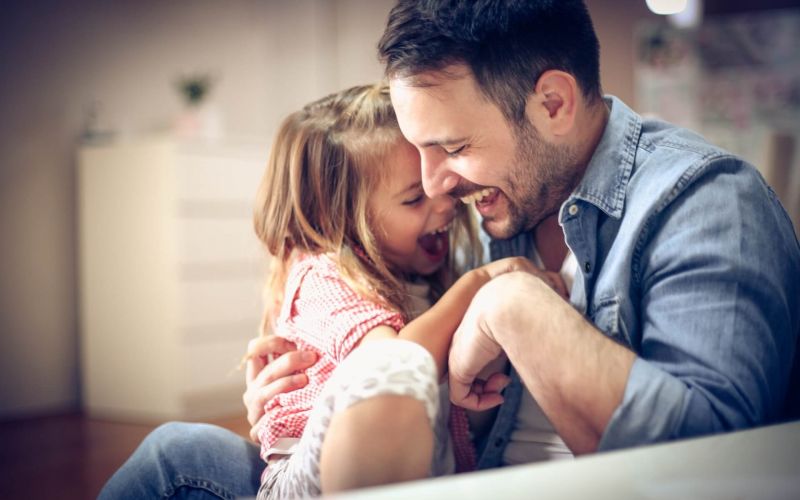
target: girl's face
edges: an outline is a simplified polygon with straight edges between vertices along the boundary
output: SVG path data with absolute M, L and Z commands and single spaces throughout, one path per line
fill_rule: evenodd
M 368 203 L 372 229 L 378 242 L 379 248 L 390 267 L 401 272 L 428 276 L 444 265 L 449 249 L 449 232 L 455 216 L 454 200 L 447 196 L 441 196 L 431 199 L 423 193 L 419 152 L 409 143 L 402 139 L 387 160 L 387 164 L 380 167 L 390 169 L 372 193 Z

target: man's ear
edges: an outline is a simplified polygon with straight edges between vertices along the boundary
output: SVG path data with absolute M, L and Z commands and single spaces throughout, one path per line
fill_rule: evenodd
M 562 138 L 570 133 L 574 127 L 577 109 L 577 96 L 578 88 L 576 80 L 571 74 L 558 70 L 548 70 L 543 73 L 537 81 L 534 93 L 529 98 L 527 111 L 532 122 L 541 133 L 552 139 Z

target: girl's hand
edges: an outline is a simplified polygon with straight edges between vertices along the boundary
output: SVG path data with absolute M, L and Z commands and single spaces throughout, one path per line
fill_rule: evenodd
M 559 273 L 540 269 L 528 259 L 523 257 L 509 257 L 486 264 L 475 270 L 484 273 L 487 281 L 503 274 L 516 271 L 523 271 L 538 277 L 561 296 L 567 300 L 569 297 L 569 292 L 563 279 Z
M 537 275 L 543 272 L 527 258 L 521 257 L 508 257 L 488 263 L 478 268 L 478 270 L 485 272 L 490 280 L 502 274 L 515 271 L 522 271 Z
M 302 371 L 314 364 L 317 359 L 313 352 L 303 351 L 297 351 L 294 344 L 280 337 L 273 335 L 259 336 L 248 343 L 246 370 L 246 390 L 243 396 L 243 402 L 247 410 L 247 419 L 251 426 L 250 437 L 254 442 L 258 443 L 257 432 L 266 417 L 264 409 L 266 403 L 272 398 L 279 394 L 293 391 L 303 387 L 308 383 L 307 377 Z

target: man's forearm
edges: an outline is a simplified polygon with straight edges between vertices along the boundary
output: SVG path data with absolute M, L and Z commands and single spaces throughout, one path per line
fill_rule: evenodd
M 595 451 L 602 435 L 614 411 L 622 400 L 630 370 L 635 359 L 635 354 L 604 336 L 567 303 L 538 279 L 521 273 L 516 273 L 504 282 L 503 296 L 509 300 L 498 301 L 496 310 L 487 317 L 495 340 L 504 350 L 528 389 L 571 450 L 577 454 Z

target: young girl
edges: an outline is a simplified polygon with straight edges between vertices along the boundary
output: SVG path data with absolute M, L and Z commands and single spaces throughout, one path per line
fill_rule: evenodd
M 444 372 L 450 339 L 475 292 L 496 274 L 528 266 L 522 259 L 507 259 L 467 272 L 444 293 L 456 272 L 452 249 L 460 248 L 465 257 L 479 246 L 467 209 L 447 197 L 427 198 L 422 189 L 418 152 L 401 136 L 385 85 L 354 87 L 315 102 L 288 117 L 279 130 L 258 195 L 255 230 L 273 258 L 262 330 L 287 338 L 301 349 L 316 351 L 320 360 L 306 371 L 309 385 L 296 391 L 278 395 L 267 403 L 265 424 L 258 431 L 264 461 L 268 461 L 258 498 L 318 495 L 323 491 L 446 473 L 454 470 L 453 453 L 461 471 L 475 466 L 463 413 L 455 411 L 451 419 L 454 451 L 450 451 L 445 419 L 449 404 L 439 409 L 438 382 Z M 437 299 L 434 306 L 419 317 Z

